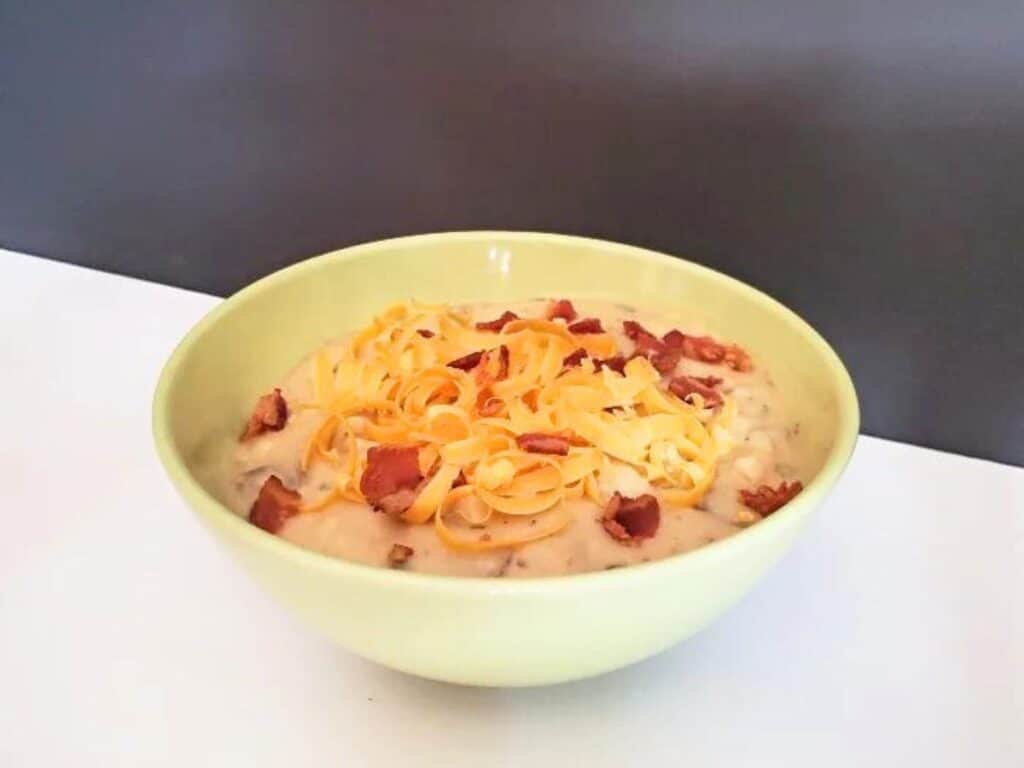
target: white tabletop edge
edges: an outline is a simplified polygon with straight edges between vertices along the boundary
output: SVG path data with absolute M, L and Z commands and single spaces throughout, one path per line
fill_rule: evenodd
M 0 338 L 0 365 L 7 374 L 9 440 L 0 441 L 8 515 L 0 558 L 0 765 L 408 765 L 561 765 L 569 755 L 590 765 L 839 765 L 1024 766 L 1024 469 L 871 437 L 861 438 L 848 472 L 798 545 L 741 604 L 699 636 L 643 664 L 587 682 L 523 691 L 464 689 L 421 681 L 376 667 L 335 648 L 287 616 L 226 560 L 176 499 L 154 458 L 149 431 L 149 401 L 161 364 L 183 333 L 220 300 L 216 297 L 0 249 L 0 318 L 12 332 Z

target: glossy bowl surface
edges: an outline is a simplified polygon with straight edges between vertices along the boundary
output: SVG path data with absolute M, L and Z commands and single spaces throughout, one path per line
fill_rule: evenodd
M 738 600 L 785 551 L 840 476 L 853 450 L 860 420 L 855 392 L 846 368 L 828 344 L 798 316 L 760 291 L 700 265 L 643 249 L 598 240 L 542 233 L 464 232 L 414 236 L 359 245 L 305 261 L 252 284 L 215 308 L 193 328 L 166 363 L 154 399 L 153 426 L 159 457 L 183 499 L 230 554 L 278 601 L 338 643 L 365 658 L 420 676 L 466 684 L 513 686 L 544 684 L 592 676 L 644 659 L 697 632 Z M 768 519 L 732 537 L 685 554 L 642 565 L 588 574 L 527 580 L 442 577 L 376 568 L 334 559 L 295 546 L 246 523 L 218 501 L 201 468 L 236 436 L 255 398 L 318 344 L 358 327 L 388 304 L 410 298 L 440 302 L 561 297 L 601 297 L 705 322 L 713 332 L 748 347 L 756 361 L 767 361 L 805 430 L 814 430 L 829 447 L 822 467 L 797 498 Z

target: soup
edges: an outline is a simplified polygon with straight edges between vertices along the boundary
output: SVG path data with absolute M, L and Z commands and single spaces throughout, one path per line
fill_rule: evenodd
M 765 366 L 740 347 L 622 304 L 560 299 L 504 304 L 441 305 L 405 304 L 392 307 L 355 334 L 314 351 L 259 400 L 228 462 L 218 471 L 227 504 L 256 525 L 295 544 L 345 560 L 412 571 L 465 576 L 512 577 L 550 576 L 622 567 L 685 552 L 733 534 L 775 512 L 798 493 L 820 459 L 786 410 L 785 400 Z

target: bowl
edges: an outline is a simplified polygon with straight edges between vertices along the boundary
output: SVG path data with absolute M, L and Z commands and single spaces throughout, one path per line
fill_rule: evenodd
M 405 237 L 355 246 L 305 261 L 261 279 L 217 306 L 191 330 L 166 363 L 154 397 L 153 425 L 158 455 L 174 485 L 207 529 L 259 584 L 284 606 L 342 646 L 367 659 L 415 675 L 462 684 L 512 686 L 548 684 L 596 675 L 642 660 L 699 631 L 737 601 L 783 555 L 841 475 L 854 446 L 860 421 L 852 380 L 835 352 L 805 321 L 770 297 L 736 280 L 692 262 L 622 244 L 553 234 L 506 232 L 461 232 Z M 427 301 L 512 300 L 539 296 L 602 297 L 669 313 L 704 317 L 713 332 L 743 345 L 769 366 L 805 430 L 814 430 L 825 446 L 823 464 L 801 494 L 769 518 L 729 538 L 662 560 L 608 571 L 524 580 L 446 577 L 364 566 L 308 551 L 256 528 L 221 504 L 204 467 L 235 438 L 254 400 L 315 346 L 359 327 L 388 304 L 413 297 Z

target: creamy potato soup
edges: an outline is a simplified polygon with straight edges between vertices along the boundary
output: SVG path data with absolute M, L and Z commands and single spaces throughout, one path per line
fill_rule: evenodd
M 533 577 L 610 569 L 670 556 L 727 537 L 775 512 L 799 492 L 818 462 L 765 367 L 738 346 L 623 305 L 560 299 L 496 305 L 445 306 L 410 303 L 391 308 L 350 337 L 316 350 L 259 400 L 220 479 L 229 506 L 256 525 L 295 544 L 345 560 L 412 571 L 468 576 Z

